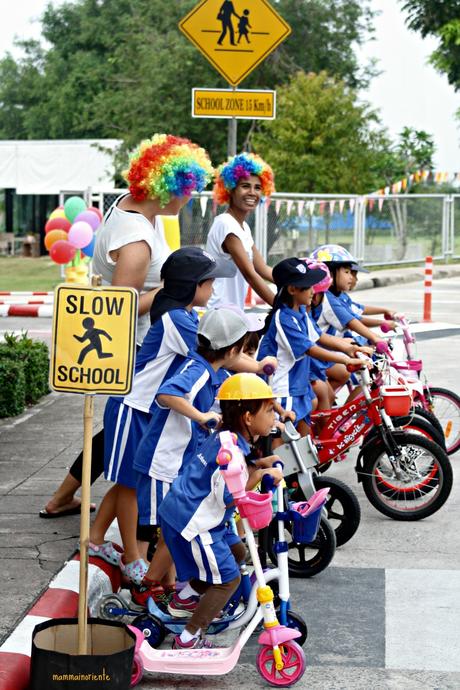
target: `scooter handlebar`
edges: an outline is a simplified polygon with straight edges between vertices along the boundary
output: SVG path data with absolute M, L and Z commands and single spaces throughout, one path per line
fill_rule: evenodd
M 275 368 L 272 364 L 265 364 L 263 368 L 263 372 L 266 376 L 270 376 L 274 374 Z

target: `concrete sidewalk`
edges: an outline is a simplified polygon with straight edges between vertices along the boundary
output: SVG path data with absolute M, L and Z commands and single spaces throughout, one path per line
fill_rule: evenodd
M 376 287 L 383 287 L 420 281 L 422 287 L 424 279 L 424 266 L 419 266 L 415 267 L 400 267 L 393 269 L 384 269 L 377 271 L 373 271 L 368 274 L 364 273 L 359 273 L 359 280 L 355 290 L 365 290 Z M 433 280 L 460 276 L 460 264 L 438 264 L 434 261 Z
M 74 554 L 79 537 L 80 515 L 51 519 L 41 519 L 38 514 L 63 478 L 81 449 L 83 440 L 83 395 L 51 393 L 36 406 L 17 417 L 0 420 L 0 558 L 2 565 L 2 586 L 0 590 L 0 645 L 21 619 L 32 604 L 47 587 L 50 580 L 62 567 L 64 562 Z M 95 429 L 100 429 L 105 398 L 101 396 L 95 400 Z M 92 498 L 96 500 L 103 496 L 108 486 L 102 477 L 92 488 Z

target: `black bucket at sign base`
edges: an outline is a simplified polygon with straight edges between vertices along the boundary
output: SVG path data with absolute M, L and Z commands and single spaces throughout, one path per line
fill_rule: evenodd
M 89 618 L 87 633 L 89 654 L 78 655 L 78 620 L 73 618 L 50 620 L 35 626 L 32 639 L 30 690 L 97 690 L 127 690 L 130 686 L 135 645 L 135 636 L 123 623 Z

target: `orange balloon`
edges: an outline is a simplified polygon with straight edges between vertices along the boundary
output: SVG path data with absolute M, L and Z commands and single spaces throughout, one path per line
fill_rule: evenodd
M 46 249 L 49 251 L 55 242 L 59 240 L 67 240 L 68 236 L 67 232 L 63 230 L 59 229 L 55 229 L 48 232 L 45 237 L 44 242 Z

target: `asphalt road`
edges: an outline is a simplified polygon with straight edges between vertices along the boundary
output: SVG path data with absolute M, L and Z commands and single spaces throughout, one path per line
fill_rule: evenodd
M 337 551 L 331 565 L 314 579 L 291 579 L 292 607 L 308 622 L 309 636 L 305 646 L 308 670 L 296 686 L 299 690 L 313 687 L 322 690 L 402 689 L 407 690 L 458 689 L 460 685 L 460 546 L 457 523 L 460 519 L 460 491 L 458 485 L 460 453 L 452 458 L 455 481 L 451 496 L 442 510 L 426 520 L 412 523 L 397 522 L 384 517 L 370 505 L 355 478 L 353 457 L 335 465 L 329 472 L 350 485 L 358 496 L 362 512 L 361 525 L 353 539 Z M 430 381 L 460 393 L 458 358 L 460 351 L 460 278 L 437 280 L 433 294 L 433 324 L 419 325 L 418 352 Z M 228 675 L 219 677 L 146 675 L 139 687 L 147 689 L 173 690 L 194 688 L 232 690 L 238 687 L 262 688 L 267 686 L 256 671 L 257 642 L 254 638 L 243 650 L 238 666 Z M 421 285 L 415 283 L 357 292 L 357 301 L 372 304 L 381 304 L 404 312 L 414 320 L 419 320 L 422 313 Z M 0 332 L 27 328 L 30 335 L 50 341 L 51 319 L 0 319 Z

